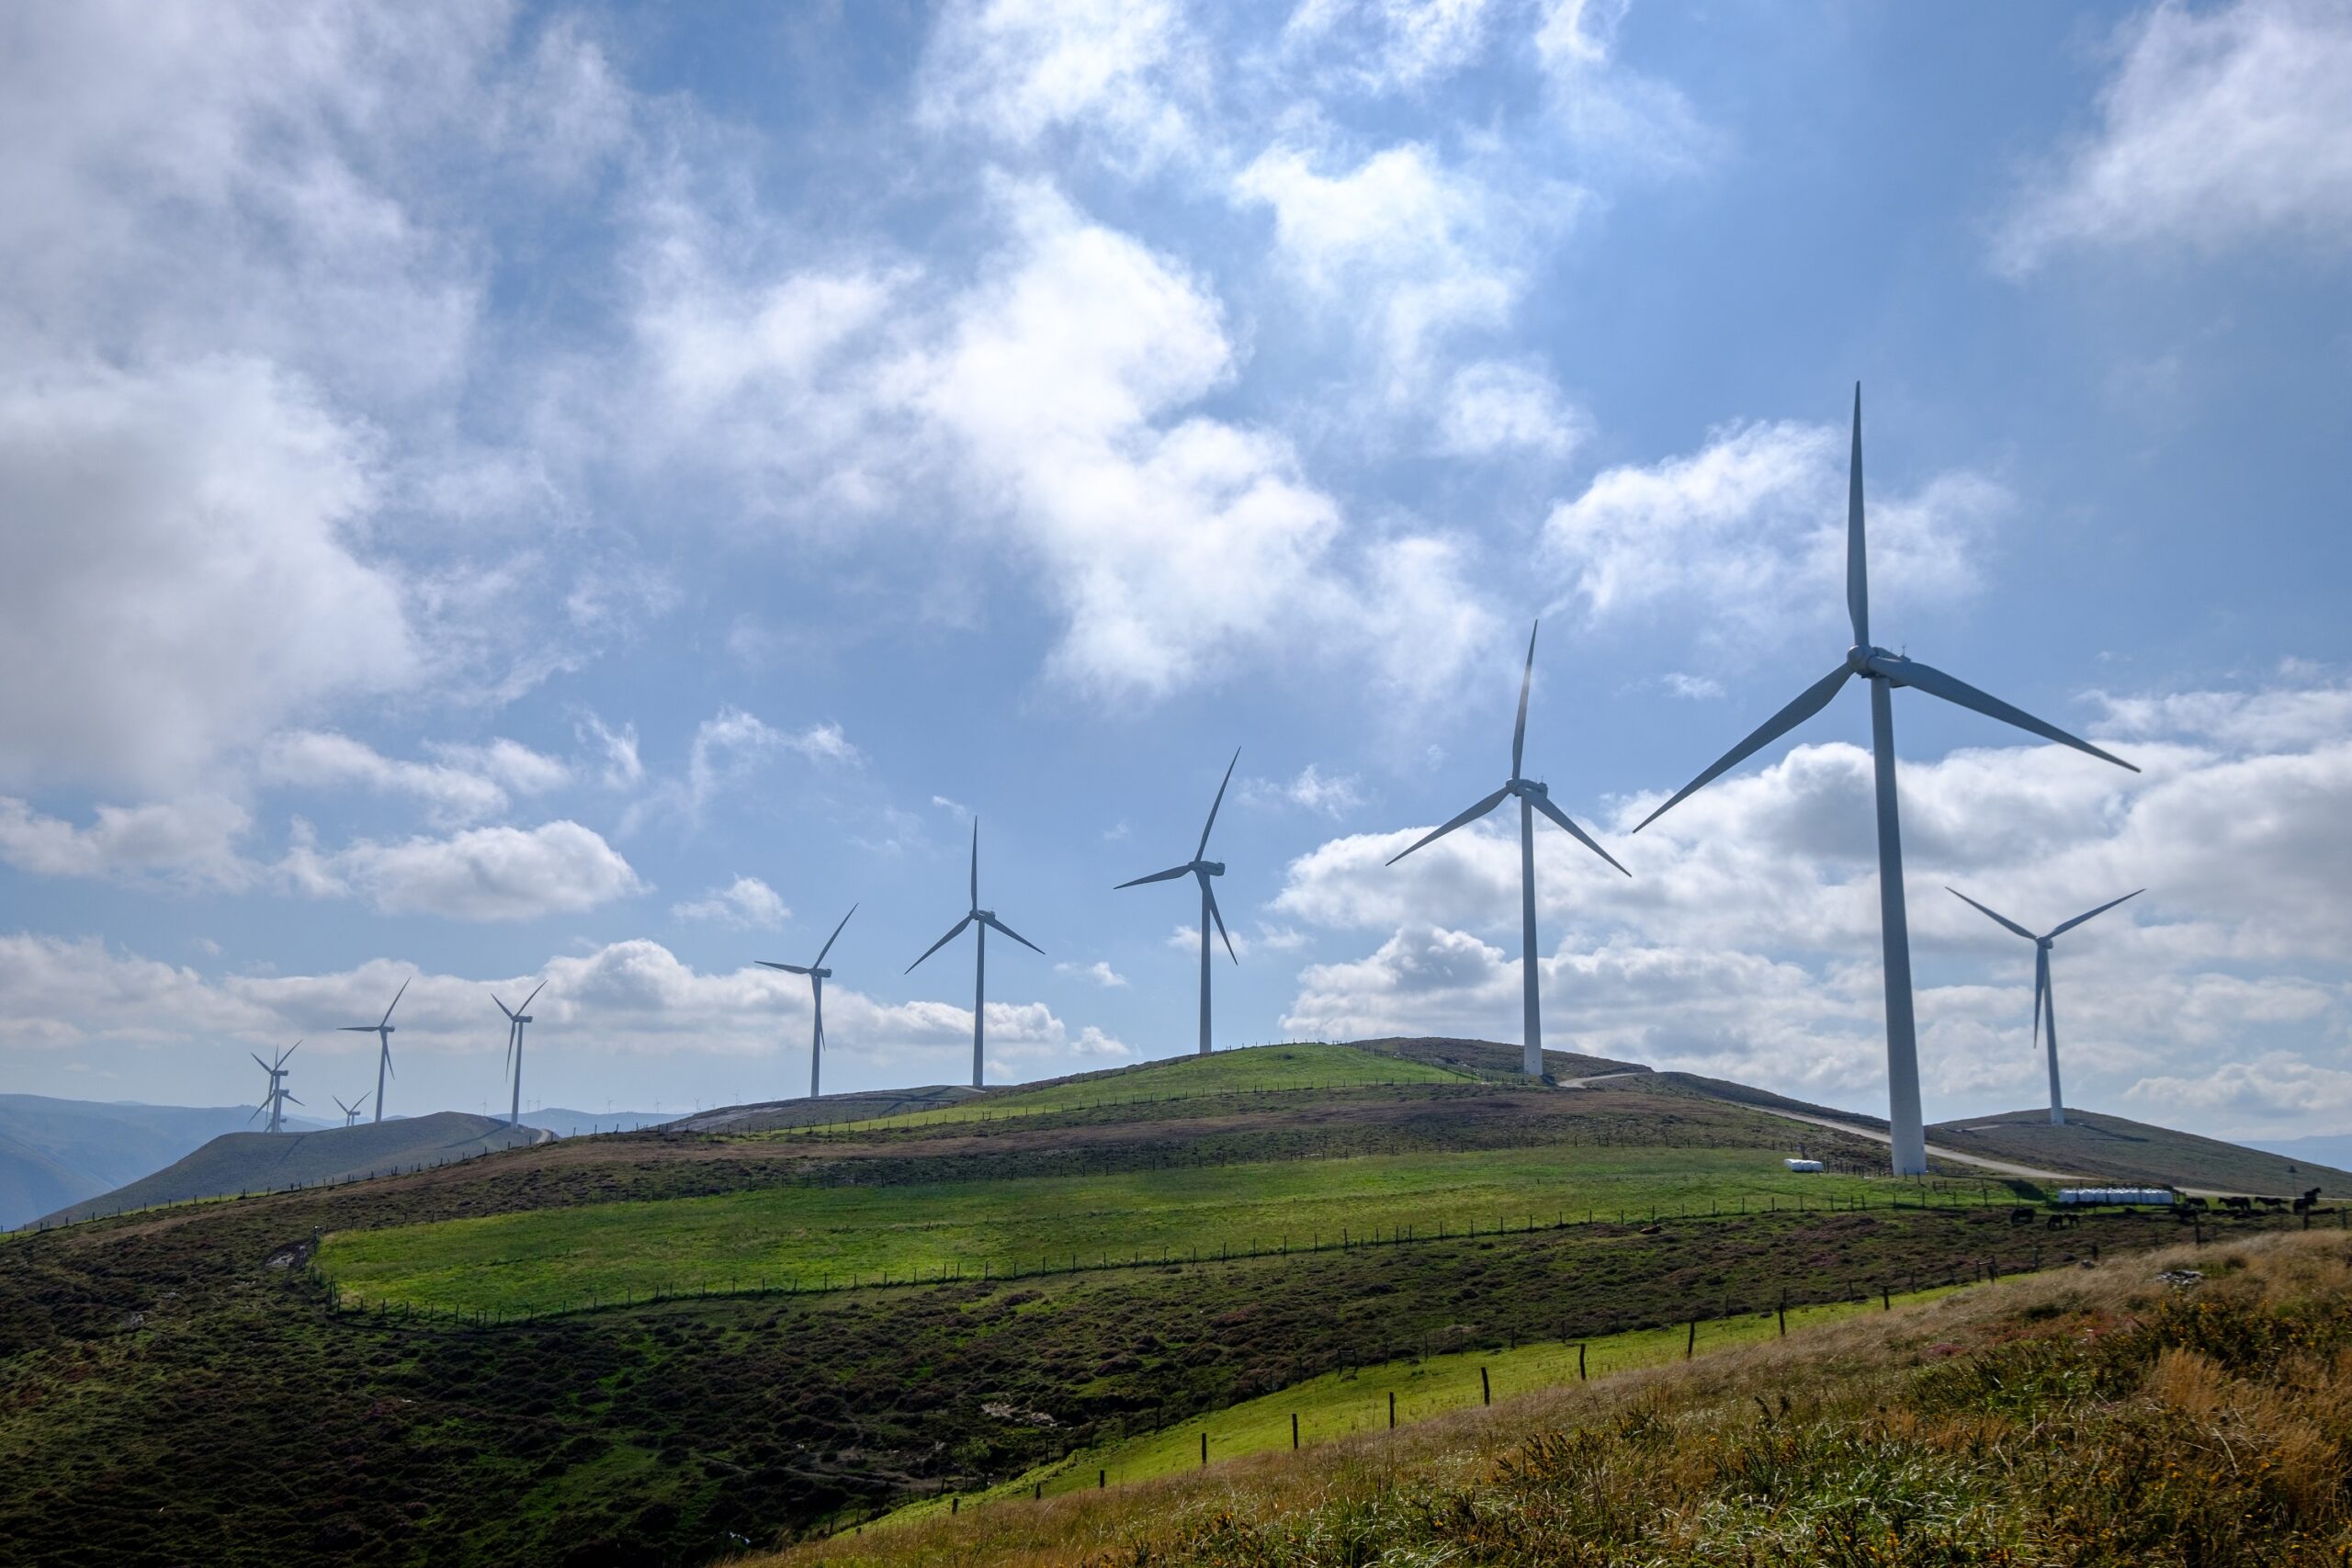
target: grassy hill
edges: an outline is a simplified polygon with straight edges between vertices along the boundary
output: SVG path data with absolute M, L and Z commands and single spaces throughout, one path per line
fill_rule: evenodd
M 1951 1149 L 2124 1182 L 2163 1184 L 2233 1193 L 2291 1196 L 2316 1186 L 2329 1198 L 2352 1198 L 2352 1174 L 2314 1161 L 2286 1156 L 2100 1113 L 2068 1109 L 2066 1125 L 2052 1126 L 2046 1108 L 1938 1124 L 1928 1129 L 1930 1142 Z
M 294 1134 L 235 1133 L 220 1135 L 162 1170 L 45 1216 L 42 1224 L 55 1224 L 191 1200 L 319 1185 L 469 1159 L 492 1150 L 536 1143 L 548 1134 L 470 1113 L 446 1111 L 417 1117 Z
M 985 1093 L 793 1102 L 632 1132 L 509 1148 L 394 1177 L 118 1215 L 12 1238 L 0 1252 L 0 1540 L 35 1559 L 266 1563 L 369 1561 L 695 1564 L 880 1515 L 938 1493 L 977 1496 L 1094 1454 L 1158 1452 L 1200 1428 L 1256 1430 L 1272 1396 L 1456 1369 L 1485 1357 L 1514 1377 L 1563 1367 L 1566 1343 L 1661 1344 L 1699 1317 L 1705 1345 L 1786 1303 L 1801 1323 L 1810 1309 L 2148 1250 L 2181 1234 L 2169 1214 L 2104 1214 L 2067 1232 L 2010 1223 L 2027 1184 L 1955 1172 L 1928 1184 L 1883 1178 L 1883 1147 L 1626 1065 L 1562 1057 L 1547 1088 L 1509 1074 L 1517 1053 L 1471 1041 L 1232 1052 Z M 2235 1215 L 2205 1224 L 2214 1249 L 2292 1222 Z M 1835 1169 L 1795 1179 L 1780 1166 L 1800 1139 Z

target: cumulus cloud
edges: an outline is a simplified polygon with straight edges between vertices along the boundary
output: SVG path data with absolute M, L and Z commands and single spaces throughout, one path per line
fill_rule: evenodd
M 1084 977 L 1105 988 L 1125 987 L 1128 984 L 1126 978 L 1114 971 L 1107 962 L 1098 960 L 1088 965 L 1066 962 L 1054 964 L 1056 973 Z
M 307 386 L 254 359 L 217 358 L 153 373 L 81 367 L 0 378 L 0 510 L 17 522 L 0 533 L 0 658 L 16 675 L 0 686 L 0 774 L 28 783 L 118 781 L 173 791 L 204 775 L 218 756 L 319 704 L 404 687 L 421 668 L 398 576 L 357 553 L 352 527 L 375 502 L 371 436 L 325 410 Z
M 1717 430 L 1696 454 L 1603 470 L 1579 495 L 1555 507 L 1543 528 L 1545 558 L 1566 599 L 1592 625 L 1672 611 L 1691 615 L 1715 643 L 1753 643 L 1841 615 L 1846 542 L 1848 431 L 1783 422 L 1736 424 Z M 1980 585 L 1980 558 L 1993 529 L 2011 508 L 2009 492 L 1995 479 L 1969 470 L 1948 470 L 1910 493 L 1878 486 L 1870 499 L 1871 585 L 1877 621 L 1893 626 L 1905 605 L 1948 602 L 1973 594 Z
M 2352 98 L 2342 87 L 2352 73 L 2352 14 L 2325 0 L 2252 0 L 2199 8 L 2166 0 L 2123 24 L 2114 41 L 2115 68 L 2098 94 L 2098 125 L 2037 176 L 2003 225 L 1994 249 L 1995 264 L 2012 275 L 2025 274 L 2063 251 L 2132 249 L 2208 254 L 2251 245 L 2302 244 L 2340 254 L 2352 241 Z
M 1359 780 L 1348 774 L 1324 774 L 1318 764 L 1309 763 L 1290 780 L 1242 779 L 1238 797 L 1247 805 L 1262 807 L 1290 806 L 1338 818 L 1364 804 Z
M 1146 166 L 1187 147 L 1194 135 L 1185 107 L 1204 90 L 1204 54 L 1189 32 L 1180 6 L 1171 0 L 956 0 L 942 14 L 926 45 L 920 75 L 918 118 L 943 133 L 972 127 L 1015 147 L 1027 147 L 1054 131 L 1073 128 L 1091 133 L 1114 164 Z
M 1361 90 L 1378 92 L 1408 91 L 1454 73 L 1475 59 L 1486 42 L 1496 8 L 1488 0 L 1301 0 L 1283 27 L 1283 51 L 1310 74 Z
M 388 758 L 367 744 L 339 733 L 300 730 L 275 734 L 261 748 L 258 769 L 265 782 L 313 788 L 348 785 L 413 797 L 424 803 L 435 821 L 451 824 L 470 822 L 505 811 L 511 793 L 539 794 L 566 783 L 568 772 L 560 762 L 505 739 L 479 746 L 447 744 L 432 748 L 443 761 L 428 763 Z
M 566 819 L 526 829 L 509 827 L 476 828 L 443 837 L 419 836 L 398 841 L 358 840 L 328 853 L 298 838 L 277 872 L 294 889 L 317 897 L 356 896 L 385 914 L 422 914 L 469 921 L 510 921 L 581 912 L 641 891 L 643 886 L 627 861 L 594 830 Z
M 1538 367 L 1517 362 L 1482 360 L 1456 369 L 1445 389 L 1438 419 L 1437 449 L 1449 456 L 1484 457 L 1518 450 L 1555 460 L 1570 457 L 1590 434 L 1590 419 L 1568 401 L 1549 376 Z
M 86 828 L 37 812 L 22 799 L 0 796 L 0 860 L 31 874 L 160 883 L 179 887 L 235 891 L 252 885 L 259 874 L 239 848 L 251 828 L 251 815 L 237 803 L 215 795 L 130 807 L 97 806 Z
M 1587 162 L 1644 175 L 1685 175 L 1697 173 L 1722 160 L 1726 140 L 1698 115 L 1684 94 L 1671 84 L 1630 68 L 1617 56 L 1617 32 L 1632 0 L 1552 0 L 1545 6 L 1533 39 L 1535 55 L 1550 84 L 1553 114 Z
M 727 887 L 711 889 L 703 897 L 673 905 L 672 914 L 680 919 L 713 921 L 741 928 L 780 929 L 791 913 L 781 898 L 763 879 L 740 874 Z

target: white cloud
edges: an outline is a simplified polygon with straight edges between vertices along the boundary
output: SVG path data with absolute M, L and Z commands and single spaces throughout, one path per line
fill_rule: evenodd
M 791 913 L 781 898 L 763 879 L 741 874 L 727 887 L 711 889 L 702 898 L 673 905 L 672 915 L 682 919 L 708 920 L 742 928 L 780 929 Z
M 639 740 L 634 724 L 625 724 L 617 730 L 607 726 L 595 713 L 582 710 L 574 728 L 582 745 L 591 745 L 602 754 L 601 781 L 607 789 L 628 790 L 636 788 L 643 780 L 644 771 L 639 750 Z
M 2099 93 L 2098 128 L 2074 146 L 2025 194 L 1996 242 L 1995 263 L 2013 275 L 2030 271 L 2061 251 L 2127 248 L 2211 253 L 2241 246 L 2301 243 L 2340 254 L 2352 242 L 2352 97 L 2343 87 L 2352 76 L 2352 13 L 2328 0 L 2239 0 L 2214 7 L 2159 3 L 2123 25 L 2116 40 L 2117 70 Z
M 307 387 L 254 360 L 220 358 L 149 375 L 87 367 L 0 378 L 0 512 L 17 521 L 0 534 L 0 661 L 15 674 L 0 686 L 0 775 L 26 781 L 118 780 L 174 791 L 204 775 L 218 756 L 325 702 L 401 688 L 421 668 L 397 576 L 355 554 L 351 529 L 375 502 L 371 436 L 326 412 Z
M 298 840 L 277 870 L 291 887 L 314 896 L 358 896 L 385 914 L 423 914 L 469 921 L 523 920 L 583 911 L 642 890 L 642 885 L 627 861 L 594 830 L 567 819 L 526 829 L 509 827 L 476 828 L 440 838 L 420 836 L 391 843 L 362 840 L 325 855 Z
M 262 779 L 276 784 L 316 788 L 347 784 L 412 796 L 424 802 L 437 823 L 466 823 L 503 813 L 510 803 L 507 786 L 493 773 L 543 790 L 562 780 L 561 765 L 510 740 L 481 748 L 441 748 L 452 761 L 432 764 L 390 759 L 364 743 L 334 732 L 289 731 L 272 736 L 260 750 L 259 769 Z
M 1116 164 L 1144 167 L 1187 148 L 1194 135 L 1184 107 L 1205 89 L 1205 52 L 1192 36 L 1174 0 L 954 0 L 942 14 L 925 48 L 920 78 L 918 118 L 944 133 L 972 126 L 1013 147 L 1027 147 L 1054 130 L 1073 128 L 1097 132 Z
M 1317 764 L 1309 763 L 1289 781 L 1244 778 L 1238 795 L 1240 800 L 1254 807 L 1293 806 L 1336 818 L 1360 807 L 1364 802 L 1357 779 L 1346 774 L 1325 775 Z
M 1099 960 L 1088 965 L 1067 962 L 1055 964 L 1056 973 L 1082 976 L 1105 988 L 1125 987 L 1128 984 L 1127 980 L 1111 968 L 1107 962 Z
M 212 795 L 136 807 L 97 806 L 88 828 L 38 813 L 23 800 L 0 795 L 0 859 L 20 870 L 44 876 L 105 877 L 133 881 L 153 880 L 183 887 L 238 891 L 254 882 L 257 870 L 243 858 L 238 845 L 251 829 L 250 813 L 232 801 Z
M 1660 678 L 1661 684 L 1673 695 L 1690 700 L 1713 700 L 1725 695 L 1724 686 L 1713 679 L 1680 671 L 1668 671 Z
M 1615 166 L 1630 174 L 1684 176 L 1722 160 L 1725 139 L 1700 118 L 1684 95 L 1670 84 L 1630 69 L 1616 59 L 1616 34 L 1632 0 L 1550 0 L 1533 39 L 1536 59 L 1550 79 L 1553 114 L 1588 163 Z
M 1846 528 L 1848 434 L 1844 429 L 1784 423 L 1734 425 L 1714 432 L 1702 451 L 1646 467 L 1614 467 L 1597 475 L 1581 495 L 1555 506 L 1544 526 L 1544 554 L 1566 596 L 1591 624 L 1674 611 L 1696 620 L 1709 642 L 1734 645 L 1773 638 L 1842 615 Z M 1870 547 L 1874 626 L 1896 626 L 1905 605 L 1964 599 L 1980 586 L 1979 558 L 1995 525 L 2011 507 L 2009 493 L 1993 479 L 1966 470 L 1949 470 L 1910 494 L 1878 487 L 1869 501 Z
M 1450 74 L 1471 62 L 1485 45 L 1493 11 L 1490 0 L 1301 0 L 1285 25 L 1282 39 L 1284 51 L 1313 72 L 1318 62 L 1338 62 L 1317 74 L 1334 75 L 1359 89 L 1378 92 L 1409 90 Z
M 1462 367 L 1451 378 L 1442 400 L 1437 435 L 1437 450 L 1454 457 L 1483 457 L 1508 451 L 1525 451 L 1557 461 L 1573 454 L 1590 434 L 1590 421 L 1584 412 L 1569 403 L 1549 376 L 1540 368 L 1521 363 L 1487 360 Z

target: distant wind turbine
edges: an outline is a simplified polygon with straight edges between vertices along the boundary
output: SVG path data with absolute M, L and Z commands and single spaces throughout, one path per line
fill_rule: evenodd
M 1118 885 L 1116 890 L 1192 875 L 1198 881 L 1202 908 L 1199 931 L 1201 943 L 1198 1055 L 1207 1055 L 1212 1050 L 1211 1004 L 1211 951 L 1209 934 L 1212 922 L 1227 949 L 1230 961 L 1238 964 L 1213 893 L 1210 878 L 1225 874 L 1225 863 L 1204 859 L 1209 836 L 1238 758 L 1238 748 L 1216 794 L 1192 862 Z
M 1623 874 L 1631 874 L 1549 799 L 1546 784 L 1522 777 L 1525 730 L 1538 621 L 1532 628 L 1511 751 L 1511 774 L 1501 787 L 1429 833 L 1385 863 L 1391 865 L 1434 840 L 1488 814 L 1510 795 L 1519 798 L 1522 931 L 1523 1073 L 1533 1078 L 1543 1075 L 1533 848 L 1533 817 L 1539 812 Z
M 354 1125 L 362 1110 L 368 1102 L 369 1096 L 363 1094 L 360 1100 L 352 1104 L 342 1102 L 338 1097 L 332 1097 L 345 1117 L 345 1127 Z
M 372 1121 L 379 1123 L 382 1121 L 385 1081 L 387 1074 L 391 1071 L 389 1046 L 389 1036 L 397 1030 L 388 1021 L 404 992 L 409 980 L 404 980 L 379 1025 L 369 1026 L 342 1026 L 339 1032 L 369 1032 L 377 1034 L 379 1041 L 379 1079 L 375 1092 L 375 1108 Z
M 785 972 L 807 976 L 811 979 L 814 1016 L 812 1037 L 810 1094 L 812 1100 L 820 1096 L 821 1053 L 824 1041 L 822 1016 L 822 985 L 833 973 L 823 966 L 825 957 L 858 906 L 854 904 L 823 945 L 812 964 L 806 966 L 766 961 L 756 961 L 760 965 Z
M 257 1107 L 249 1121 L 257 1119 L 266 1110 L 269 1118 L 266 1131 L 275 1135 L 282 1131 L 282 1111 L 284 1103 L 303 1104 L 283 1087 L 288 1072 L 285 1065 L 302 1042 L 298 1041 L 295 1045 L 277 1055 L 274 1062 L 264 1061 L 257 1054 L 249 1054 L 268 1076 L 268 1086 L 263 1104 Z
M 2050 954 L 2054 938 L 2136 897 L 2146 889 L 2136 890 L 2065 921 L 2039 936 L 1965 895 L 1948 887 L 1950 892 L 2008 931 L 2036 944 L 2033 1029 L 2038 1042 L 2046 1037 L 2050 1100 L 2050 1119 L 2052 1125 L 2065 1125 L 2055 1032 L 2054 993 L 2052 982 Z
M 1849 473 L 1847 594 L 1853 642 L 1841 664 L 1801 694 L 1647 817 L 1636 832 L 1702 786 L 1823 709 L 1849 680 L 1859 677 L 1870 682 L 1887 1032 L 1892 1162 L 1896 1175 L 1924 1174 L 1927 1169 L 1901 855 L 1891 691 L 1907 685 L 2134 772 L 2139 769 L 2103 750 L 1935 669 L 1877 647 L 1870 639 L 1860 426 L 1860 388 L 1856 384 Z
M 973 1059 L 973 1088 L 983 1086 L 983 1021 L 985 997 L 985 942 L 987 930 L 992 928 L 1041 955 L 1043 951 L 998 919 L 994 913 L 978 907 L 978 818 L 974 818 L 971 857 L 970 886 L 971 907 L 967 914 L 908 967 L 907 974 L 961 933 L 967 926 L 976 927 L 976 968 Z
M 509 1020 L 508 1053 L 512 1073 L 512 1100 L 510 1113 L 510 1125 L 519 1125 L 519 1107 L 524 1026 L 533 1021 L 526 1010 L 547 983 L 543 980 L 525 999 L 520 1008 L 510 1010 L 493 994 L 493 1000 Z

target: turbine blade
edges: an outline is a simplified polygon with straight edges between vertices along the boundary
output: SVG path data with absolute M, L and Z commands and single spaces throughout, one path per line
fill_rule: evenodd
M 2034 934 L 2017 923 L 1952 888 L 1948 886 L 1946 890 L 2009 931 L 2030 941 L 2038 941 Z
M 390 1017 L 399 1001 L 404 994 L 407 985 L 411 983 L 411 979 L 404 979 L 396 994 L 392 1003 L 389 1006 L 381 1022 L 388 1023 Z
M 281 1064 L 298 1051 L 303 1043 L 300 1039 L 296 1043 L 288 1049 L 280 1059 Z
M 305 1104 L 297 1097 L 293 1096 L 289 1091 L 281 1091 L 284 1099 L 288 1102 L 298 1105 Z
M 858 906 L 854 902 L 852 908 L 836 927 L 810 967 L 818 967 L 823 964 L 825 957 Z
M 1511 792 L 1507 784 L 1457 815 L 1385 863 L 1390 866 L 1422 847 L 1453 830 L 1487 814 Z
M 960 934 L 966 927 L 973 923 L 975 917 L 967 914 L 921 955 L 905 972 L 910 973 L 922 963 Z
M 2143 888 L 2109 902 L 2064 922 L 2050 933 L 2053 938 L 2081 925 L 2098 915 L 2121 904 L 2146 890 Z
M 1537 810 L 1623 874 L 1630 876 L 1630 873 L 1590 836 L 1572 820 L 1544 795 L 1531 793 L 1525 796 Z
M 1854 647 L 1870 648 L 1864 497 L 1862 471 L 1861 412 L 1860 384 L 1857 381 L 1854 397 L 1849 466 L 1849 510 L 1847 573 L 1847 592 Z
M 531 1003 L 543 989 L 547 982 L 543 979 L 526 998 L 516 1010 L 517 1014 L 528 1011 Z
M 994 916 L 985 916 L 985 923 L 1008 937 L 1043 955 L 1043 950 L 1011 929 Z
M 1517 715 L 1512 750 L 1511 775 L 1515 780 L 1521 775 L 1525 728 L 1532 679 L 1532 660 L 1540 618 L 1532 626 Z
M 2141 772 L 2135 765 L 1932 667 L 1914 661 L 1874 655 L 1867 660 L 1869 668 L 1901 685 L 1907 685 L 2134 772 Z
M 493 991 L 492 995 L 494 1003 L 498 1005 L 503 1013 L 511 1020 L 516 1016 L 519 1010 L 507 1008 Z
M 797 975 L 808 975 L 813 966 L 803 966 L 769 961 L 754 961 L 758 965 Z
M 265 1061 L 254 1053 L 248 1053 L 252 1059 L 255 1061 L 257 1065 L 263 1066 L 266 1074 L 274 1070 L 269 1063 Z
M 259 1117 L 266 1106 L 257 1106 L 253 1113 L 248 1119 L 249 1123 Z
M 976 813 L 973 823 L 970 870 L 970 908 L 978 908 L 978 818 Z
M 1851 665 L 1842 665 L 1804 691 L 1648 816 L 1635 829 L 1636 833 L 1699 789 L 1821 710 L 1853 673 Z
M 2048 957 L 2046 950 L 2038 949 L 2035 977 L 2030 1045 L 2039 1047 L 2044 997 L 2048 980 Z
M 1188 863 L 1117 885 L 1114 890 L 1178 878 L 1192 873 L 1193 869 L 1193 864 Z
M 1215 798 L 1193 857 L 1196 861 L 1204 856 L 1208 840 L 1235 766 L 1238 762 L 1238 748 L 1237 748 Z
M 339 1026 L 338 1032 L 378 1032 L 378 1026 Z
M 1216 930 L 1227 949 L 1229 959 L 1238 966 L 1238 957 L 1222 920 L 1221 913 L 1213 892 L 1204 875 L 1202 879 L 1206 904 Z

